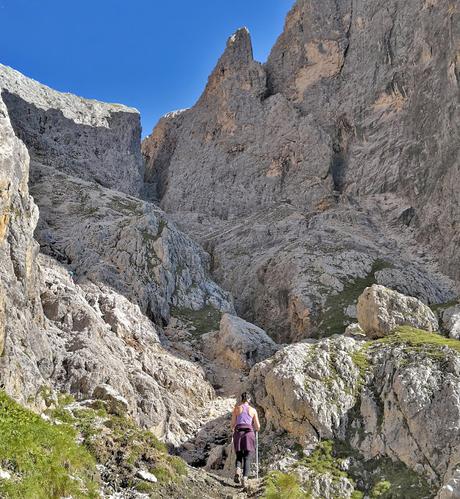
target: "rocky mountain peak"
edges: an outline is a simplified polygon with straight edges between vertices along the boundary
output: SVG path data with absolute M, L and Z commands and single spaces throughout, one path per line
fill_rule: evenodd
M 228 38 L 225 51 L 222 58 L 230 62 L 232 59 L 236 63 L 247 64 L 253 61 L 253 53 L 251 36 L 247 27 L 243 27 L 238 29 L 235 33 Z
M 251 37 L 247 28 L 244 27 L 239 29 L 228 39 L 224 53 L 220 58 L 210 76 L 204 93 L 197 105 L 198 105 L 208 98 L 217 94 L 222 99 L 227 99 L 231 96 L 235 98 L 237 93 L 242 92 L 254 94 L 259 97 L 263 95 L 265 91 L 265 73 L 261 64 L 254 61 Z M 222 105 L 230 105 L 223 102 Z

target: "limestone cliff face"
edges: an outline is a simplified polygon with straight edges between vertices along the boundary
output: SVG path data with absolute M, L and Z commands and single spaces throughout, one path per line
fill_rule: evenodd
M 33 238 L 33 233 L 38 217 L 38 211 L 29 194 L 28 184 L 29 168 L 29 156 L 26 148 L 16 136 L 12 128 L 8 112 L 4 102 L 0 98 L 0 131 L 1 143 L 0 166 L 0 347 L 2 354 L 0 361 L 2 385 L 19 400 L 24 401 L 30 396 L 35 394 L 41 380 L 49 374 L 49 366 L 42 360 L 51 355 L 50 345 L 42 336 L 41 330 L 43 322 L 38 284 L 36 257 L 38 253 L 38 245 Z
M 63 172 L 133 195 L 138 194 L 142 186 L 144 168 L 140 150 L 140 119 L 137 110 L 121 105 L 102 103 L 81 98 L 71 94 L 63 94 L 30 79 L 10 68 L 0 65 L 0 86 L 3 98 L 10 112 L 11 123 L 17 135 L 26 145 L 32 160 L 30 172 L 33 176 L 35 161 L 55 168 Z
M 165 117 L 151 136 L 144 142 L 143 149 L 147 160 L 145 177 L 155 185 L 151 195 L 160 199 L 163 207 L 168 211 L 194 211 L 214 215 L 222 219 L 245 215 L 288 199 L 299 205 L 311 206 L 331 191 L 331 183 L 326 179 L 331 157 L 329 139 L 307 116 L 302 116 L 281 94 L 267 98 L 266 73 L 262 65 L 254 61 L 249 33 L 243 27 L 228 40 L 226 49 L 209 79 L 205 91 L 193 109 Z M 211 195 L 204 195 L 203 188 Z
M 382 2 L 378 0 L 362 2 L 305 1 L 299 0 L 288 15 L 284 31 L 273 49 L 266 66 L 271 92 L 284 94 L 304 113 L 310 115 L 331 133 L 335 156 L 330 168 L 337 189 L 355 197 L 374 196 L 384 193 L 396 193 L 402 203 L 407 203 L 411 208 L 409 222 L 415 226 L 418 239 L 429 244 L 438 255 L 443 268 L 458 279 L 458 248 L 457 231 L 448 227 L 459 219 L 456 179 L 459 170 L 458 129 L 459 117 L 458 99 L 459 85 L 459 10 L 455 2 L 423 0 Z
M 222 312 L 234 312 L 231 297 L 209 278 L 210 259 L 203 249 L 178 230 L 158 207 L 131 195 L 140 193 L 142 177 L 138 113 L 122 106 L 100 103 L 53 91 L 8 68 L 0 66 L 0 158 L 1 164 L 0 267 L 0 378 L 2 387 L 19 401 L 40 410 L 44 408 L 44 394 L 56 391 L 70 393 L 80 400 L 98 398 L 107 391 L 124 402 L 126 411 L 141 424 L 172 444 L 178 444 L 192 437 L 212 411 L 216 395 L 201 366 L 169 352 L 163 329 L 175 309 L 194 315 L 205 309 L 218 318 Z M 29 181 L 38 209 L 29 195 Z
M 166 116 L 142 145 L 146 163 L 147 192 L 170 213 L 178 213 L 177 221 L 213 254 L 214 276 L 235 295 L 238 312 L 288 341 L 315 334 L 328 318 L 328 307 L 359 279 L 369 279 L 373 265 L 386 261 L 387 271 L 374 280 L 432 303 L 448 300 L 456 294 L 455 286 L 433 276 L 440 270 L 456 279 L 458 272 L 457 258 L 458 184 L 458 116 L 457 9 L 451 2 L 313 1 L 297 1 L 288 16 L 285 27 L 264 67 L 253 60 L 248 31 L 240 30 L 230 38 L 201 98 L 192 109 Z M 422 275 L 442 291 L 428 297 Z M 355 305 L 355 296 L 342 304 L 346 307 Z M 400 264 L 405 252 L 403 269 L 388 270 Z M 373 261 L 361 268 L 370 254 Z

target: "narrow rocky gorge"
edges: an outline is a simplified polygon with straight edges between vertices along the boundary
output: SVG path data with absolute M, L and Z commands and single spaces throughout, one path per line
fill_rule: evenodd
M 142 143 L 139 113 L 134 109 L 57 92 L 5 66 L 0 66 L 0 441 L 0 496 L 13 497 L 83 497 L 144 498 L 150 497 L 380 498 L 460 498 L 460 286 L 458 270 L 459 76 L 459 7 L 449 0 L 296 1 L 287 17 L 285 27 L 265 64 L 254 61 L 250 34 L 244 27 L 230 37 L 199 101 L 191 109 L 165 115 Z M 237 396 L 250 390 L 262 420 L 260 477 L 244 492 L 232 483 L 233 463 L 229 416 Z M 40 442 L 40 433 L 67 450 L 49 455 L 37 443 L 27 458 L 23 441 Z M 39 473 L 26 459 L 43 460 L 51 460 Z M 61 482 L 47 475 L 50 469 L 60 470 Z

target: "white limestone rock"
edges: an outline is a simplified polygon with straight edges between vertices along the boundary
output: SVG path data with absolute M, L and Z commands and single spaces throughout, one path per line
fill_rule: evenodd
M 129 405 L 127 400 L 118 393 L 118 391 L 108 384 L 104 383 L 96 386 L 93 391 L 92 396 L 96 399 L 103 400 L 106 404 L 107 409 L 110 414 L 114 414 L 120 416 L 125 415 L 129 409 Z
M 158 481 L 155 475 L 147 471 L 143 470 L 138 470 L 136 474 L 137 477 L 141 478 L 141 479 L 152 483 L 156 483 Z
M 204 352 L 211 358 L 216 360 L 232 369 L 243 370 L 248 370 L 255 364 L 271 356 L 276 351 L 277 346 L 273 340 L 260 328 L 236 316 L 228 314 L 224 314 L 220 322 L 220 327 L 219 331 L 209 333 L 202 336 L 202 340 Z
M 406 325 L 432 332 L 438 331 L 439 327 L 438 320 L 430 308 L 419 300 L 415 298 L 406 296 L 380 285 L 373 285 L 370 287 L 366 288 L 358 300 L 357 310 L 358 322 L 361 327 L 368 337 L 375 338 L 382 337 L 388 335 L 398 326 Z
M 442 312 L 442 323 L 443 327 L 448 333 L 450 337 L 455 339 L 460 340 L 460 305 L 454 305 L 456 306 L 449 307 Z
M 342 436 L 348 411 L 355 405 L 360 377 L 360 371 L 353 361 L 352 354 L 359 349 L 359 343 L 351 338 L 338 336 L 333 338 L 290 345 L 280 350 L 272 357 L 254 366 L 249 374 L 249 386 L 255 397 L 257 405 L 263 409 L 264 416 L 270 429 L 283 429 L 299 439 L 302 444 L 313 440 L 334 438 Z

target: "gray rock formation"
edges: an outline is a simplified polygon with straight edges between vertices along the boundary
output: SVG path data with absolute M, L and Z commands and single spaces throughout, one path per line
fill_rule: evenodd
M 288 16 L 284 30 L 266 63 L 270 92 L 286 95 L 303 112 L 313 116 L 319 124 L 329 130 L 333 138 L 335 155 L 330 172 L 337 189 L 348 195 L 378 199 L 382 193 L 394 193 L 399 199 L 401 221 L 414 226 L 419 241 L 428 243 L 438 255 L 443 269 L 458 278 L 458 240 L 455 228 L 445 228 L 459 218 L 455 179 L 458 171 L 458 97 L 459 71 L 457 48 L 459 40 L 458 10 L 448 2 L 418 0 L 414 2 L 394 1 L 389 4 L 377 0 L 353 2 L 313 1 L 298 0 Z
M 138 137 L 138 115 L 120 106 L 107 105 L 55 92 L 3 66 L 0 70 L 1 115 L 2 206 L 1 219 L 1 343 L 5 344 L 0 366 L 1 386 L 18 400 L 41 410 L 48 395 L 54 390 L 71 393 L 78 399 L 102 398 L 112 412 L 127 412 L 142 426 L 150 428 L 157 436 L 175 445 L 194 437 L 201 425 L 219 415 L 221 404 L 201 367 L 168 351 L 161 342 L 164 337 L 161 327 L 169 321 L 172 309 L 196 311 L 203 307 L 211 308 L 216 315 L 234 310 L 229 296 L 208 277 L 209 256 L 171 223 L 157 207 L 119 191 L 138 193 L 140 149 L 129 137 Z M 36 234 L 46 255 L 38 255 L 39 247 L 32 237 L 39 214 L 28 193 L 29 159 L 28 149 L 31 157 L 31 185 L 41 213 Z M 107 189 L 99 184 L 112 186 L 119 190 Z
M 458 288 L 438 274 L 439 267 L 457 278 L 456 252 L 457 236 L 447 220 L 459 220 L 454 175 L 458 169 L 457 66 L 455 51 L 457 32 L 440 26 L 454 22 L 457 15 L 446 3 L 394 1 L 390 6 L 380 0 L 368 2 L 297 1 L 289 15 L 284 30 L 264 67 L 253 60 L 249 34 L 243 28 L 230 38 L 202 96 L 193 108 L 164 117 L 142 146 L 146 162 L 146 193 L 174 216 L 183 229 L 199 240 L 212 253 L 216 279 L 235 295 L 237 311 L 246 319 L 255 322 L 279 341 L 294 341 L 321 333 L 342 332 L 347 320 L 330 320 L 328 309 L 353 304 L 360 292 L 348 292 L 358 280 L 370 277 L 376 282 L 431 303 L 444 303 L 458 294 Z M 386 262 L 375 278 L 371 265 Z M 437 121 L 427 118 L 434 112 L 442 116 Z M 436 43 L 438 29 L 443 31 L 442 39 Z
M 417 328 L 430 331 L 439 331 L 439 326 L 438 321 L 435 315 L 429 307 L 416 298 L 406 296 L 380 285 L 373 285 L 365 289 L 358 299 L 357 309 L 358 323 L 367 336 L 374 338 L 382 337 L 389 334 L 398 326 L 408 325 Z
M 272 355 L 276 350 L 276 345 L 270 337 L 261 329 L 236 316 L 228 314 L 224 314 L 221 319 L 219 331 L 208 333 L 202 336 L 203 348 L 205 355 L 225 365 L 230 368 L 243 371 L 248 370 L 255 364 L 264 360 Z
M 204 372 L 199 366 L 171 354 L 162 345 L 159 338 L 161 331 L 143 314 L 138 306 L 110 287 L 101 283 L 75 284 L 69 275 L 67 268 L 48 257 L 40 255 L 40 264 L 42 280 L 41 295 L 46 324 L 44 333 L 52 345 L 52 353 L 46 360 L 50 374 L 46 384 L 66 393 L 70 393 L 80 400 L 96 398 L 107 401 L 108 410 L 118 413 L 121 406 L 115 399 L 124 398 L 127 404 L 124 409 L 143 426 L 149 428 L 159 437 L 175 445 L 192 437 L 206 418 L 215 395 L 212 386 L 206 381 Z M 201 422 L 195 423 L 195 414 L 200 414 Z
M 35 262 L 38 251 L 38 245 L 33 239 L 33 231 L 38 218 L 38 211 L 29 194 L 28 186 L 29 166 L 29 157 L 26 148 L 15 135 L 11 124 L 6 106 L 0 97 L 0 263 L 0 349 L 2 353 L 0 364 L 2 385 L 18 400 L 24 402 L 30 397 L 34 397 L 43 379 L 50 375 L 49 366 L 42 360 L 52 356 L 51 346 L 42 334 L 43 318 L 41 310 L 37 268 Z
M 296 437 L 303 443 L 344 435 L 344 422 L 348 411 L 355 405 L 360 377 L 360 371 L 352 360 L 352 354 L 361 347 L 352 338 L 338 337 L 333 339 L 326 339 L 319 342 L 311 340 L 307 343 L 300 343 L 288 346 L 279 351 L 271 358 L 254 366 L 250 374 L 249 383 L 258 405 L 262 408 L 267 425 L 273 430 L 283 429 Z
M 360 452 L 365 459 L 380 459 L 387 457 L 400 462 L 437 485 L 448 484 L 457 467 L 460 447 L 460 407 L 458 403 L 460 391 L 460 347 L 456 350 L 428 340 L 430 333 L 423 333 L 428 337 L 412 346 L 410 336 L 396 338 L 391 342 L 378 341 L 364 345 L 350 338 L 338 337 L 288 346 L 276 353 L 274 357 L 254 366 L 251 371 L 249 384 L 267 422 L 267 441 L 273 441 L 279 429 L 285 430 L 304 446 L 329 438 L 346 442 Z
M 8 107 L 11 122 L 17 136 L 24 142 L 32 159 L 31 173 L 34 174 L 34 162 L 45 164 L 65 173 L 134 195 L 139 194 L 143 181 L 144 167 L 140 151 L 140 118 L 137 110 L 118 104 L 108 104 L 58 92 L 28 78 L 8 67 L 0 65 L 0 86 L 2 98 Z
M 196 244 L 178 230 L 157 207 L 151 204 L 73 177 L 36 163 L 32 191 L 34 198 L 40 207 L 41 215 L 36 235 L 43 251 L 66 263 L 75 273 L 76 281 L 103 282 L 140 305 L 142 311 L 159 325 L 166 324 L 169 320 L 171 306 L 194 310 L 198 310 L 208 304 L 218 310 L 233 311 L 229 295 L 221 290 L 208 276 L 209 256 Z
M 450 337 L 456 339 L 460 339 L 460 305 L 456 305 L 449 307 L 442 311 L 442 324 L 443 328 L 447 331 Z

